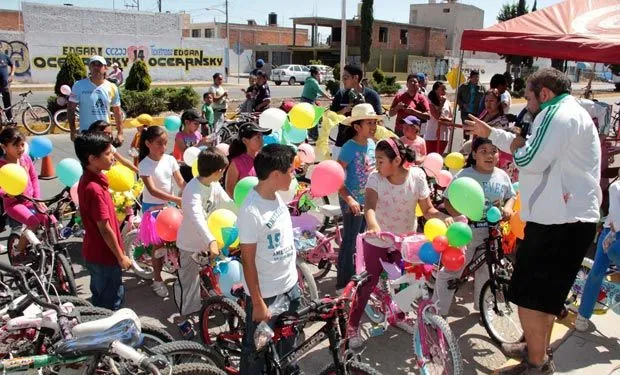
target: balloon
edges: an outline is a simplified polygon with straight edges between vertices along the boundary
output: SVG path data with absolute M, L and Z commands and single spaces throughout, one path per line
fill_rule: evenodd
M 292 126 L 296 128 L 304 130 L 312 128 L 314 126 L 315 114 L 315 109 L 313 105 L 309 103 L 297 103 L 291 110 L 288 114 L 289 120 Z
M 124 166 L 119 164 L 114 164 L 107 173 L 107 177 L 109 182 L 109 186 L 111 190 L 118 192 L 124 192 L 130 190 L 134 186 L 135 180 L 135 175 L 133 171 L 128 168 Z
M 66 104 L 67 106 L 68 100 L 66 98 L 61 96 L 62 97 L 57 97 L 56 102 L 59 106 L 64 107 Z
M 330 195 L 337 192 L 343 185 L 345 178 L 345 173 L 342 167 L 338 162 L 331 160 L 325 160 L 317 165 L 312 172 L 311 181 L 311 194 L 316 197 L 321 197 Z
M 292 215 L 291 218 L 293 228 L 298 228 L 303 231 L 310 231 L 314 233 L 322 222 L 315 216 L 309 213 L 304 213 L 297 216 Z
M 419 256 L 420 260 L 426 264 L 433 264 L 437 263 L 440 259 L 440 254 L 435 250 L 430 242 L 425 242 L 420 248 L 419 252 Z
M 422 217 L 423 215 L 423 213 L 419 204 L 419 203 L 416 204 L 415 213 L 416 217 Z
M 451 182 L 453 178 L 452 174 L 447 170 L 441 170 L 437 176 L 436 179 L 439 186 L 444 188 L 448 186 Z
M 445 235 L 447 230 L 446 224 L 441 220 L 436 218 L 432 218 L 427 221 L 424 226 L 424 235 L 429 241 L 433 241 L 435 237 Z
M 513 209 L 514 209 L 515 213 L 510 219 L 509 224 L 510 222 L 511 231 L 517 238 L 522 239 L 524 238 L 524 234 L 525 224 L 522 220 L 520 216 L 521 202 L 520 193 L 517 193 L 517 195 Z
M 303 163 L 308 164 L 313 164 L 316 159 L 314 149 L 311 145 L 306 143 L 303 143 L 299 145 L 298 150 L 298 154 L 299 158 Z
M 180 117 L 175 115 L 167 116 L 164 120 L 164 127 L 170 132 L 174 132 L 178 131 L 181 125 L 181 121 Z
M 72 91 L 70 86 L 65 84 L 66 85 L 61 85 L 60 90 L 60 91 L 63 95 L 67 96 L 71 95 L 71 93 Z
M 298 155 L 297 154 L 294 158 L 293 163 L 293 168 L 296 170 L 301 168 L 302 163 Z
M 449 201 L 453 208 L 471 220 L 478 221 L 482 219 L 485 206 L 485 199 L 483 190 L 480 184 L 474 179 L 467 177 L 461 177 L 454 180 L 450 185 L 448 192 Z
M 59 179 L 65 186 L 70 187 L 76 184 L 79 180 L 82 175 L 83 171 L 80 162 L 74 159 L 70 158 L 66 158 L 59 162 L 56 168 L 57 175 Z
M 466 224 L 458 222 L 455 222 L 448 227 L 446 234 L 450 246 L 456 247 L 460 247 L 465 246 L 471 242 L 473 236 L 472 229 Z
M 231 239 L 230 236 L 225 236 L 230 238 L 225 238 L 224 234 L 224 229 L 231 229 L 236 227 L 237 216 L 232 211 L 224 209 L 218 209 L 209 215 L 207 219 L 207 226 L 209 230 L 215 238 L 220 249 L 224 248 L 224 245 L 228 244 L 229 246 L 236 247 L 239 242 L 238 235 Z
M 444 162 L 447 167 L 452 170 L 459 170 L 463 168 L 465 166 L 466 162 L 464 155 L 459 152 L 452 152 L 445 157 Z
M 24 142 L 24 154 L 26 155 L 30 155 L 30 147 L 28 143 L 26 142 Z
M 229 155 L 229 149 L 230 145 L 226 143 L 220 143 L 214 147 L 223 153 L 227 156 Z
M 285 203 L 288 203 L 292 201 L 295 197 L 298 188 L 298 184 L 297 179 L 293 178 L 291 181 L 289 188 L 287 191 L 280 191 L 279 194 Z
M 53 148 L 52 142 L 49 138 L 41 136 L 37 136 L 31 140 L 30 149 L 30 154 L 35 158 L 42 158 L 49 155 Z
M 307 137 L 307 130 L 305 129 L 300 129 L 292 126 L 288 126 L 288 127 L 285 125 L 283 136 L 283 141 L 285 138 L 288 142 L 293 143 L 301 143 L 305 141 Z
M 220 268 L 223 271 L 219 274 L 219 278 L 218 282 L 220 289 L 224 295 L 230 298 L 234 298 L 231 293 L 233 286 L 242 282 L 242 267 L 240 262 L 236 260 L 231 260 L 227 262 L 219 264 Z M 222 267 L 225 263 L 226 267 Z
M 22 194 L 26 190 L 28 183 L 29 179 L 28 174 L 25 169 L 21 166 L 13 163 L 8 163 L 0 168 L 0 188 L 4 190 L 8 194 L 12 196 L 16 196 Z
M 77 189 L 79 184 L 80 183 L 75 183 L 70 189 L 70 196 L 73 202 L 76 206 L 79 206 L 79 198 Z
M 324 113 L 326 110 L 326 108 L 319 106 L 314 105 L 315 115 L 313 123 L 313 127 L 317 125 L 322 118 Z
M 269 108 L 260 114 L 259 119 L 259 126 L 263 128 L 271 129 L 273 131 L 279 131 L 284 124 L 287 118 L 287 113 L 278 108 Z
M 449 246 L 449 242 L 448 237 L 444 235 L 440 235 L 440 236 L 435 237 L 432 242 L 433 247 L 436 251 L 441 253 L 442 252 L 446 250 Z
M 436 153 L 429 153 L 425 158 L 422 165 L 426 169 L 427 173 L 434 177 L 438 175 L 441 170 L 443 166 L 443 159 L 440 154 Z
M 263 145 L 265 146 L 271 144 L 279 144 L 280 142 L 280 137 L 279 133 L 275 132 L 272 132 L 271 134 L 263 136 Z
M 167 242 L 176 242 L 178 230 L 181 224 L 182 218 L 182 214 L 180 210 L 174 207 L 167 207 L 160 211 L 155 221 L 155 227 L 157 235 L 163 240 Z
M 501 219 L 502 215 L 502 214 L 499 208 L 495 206 L 491 206 L 487 211 L 486 218 L 488 222 L 492 223 L 496 223 Z
M 192 164 L 192 173 L 193 177 L 198 177 L 199 175 L 197 160 Z
M 234 188 L 233 199 L 237 207 L 241 207 L 242 204 L 249 193 L 258 183 L 258 178 L 253 176 L 248 176 L 238 181 Z
M 198 156 L 201 151 L 199 148 L 195 147 L 189 147 L 184 151 L 183 156 L 183 161 L 184 161 L 186 165 L 193 165 L 195 161 L 197 161 Z
M 516 191 L 514 192 L 518 192 L 520 187 L 520 185 L 518 181 L 514 183 L 513 182 L 513 186 L 512 184 L 514 190 Z
M 452 272 L 460 270 L 463 266 L 465 262 L 465 256 L 462 250 L 458 248 L 452 247 L 447 248 L 442 254 L 441 260 L 443 265 L 444 265 L 445 269 Z

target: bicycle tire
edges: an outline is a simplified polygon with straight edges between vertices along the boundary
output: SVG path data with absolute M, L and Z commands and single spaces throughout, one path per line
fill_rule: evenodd
M 199 363 L 187 363 L 183 364 L 172 366 L 172 375 L 226 375 L 226 372 L 218 368 L 216 368 L 207 364 Z
M 413 341 L 414 352 L 417 356 L 421 374 L 426 375 L 431 375 L 436 373 L 429 370 L 428 365 L 434 363 L 435 357 L 434 356 L 428 361 L 424 357 L 420 337 L 420 329 L 426 329 L 426 338 L 436 333 L 440 331 L 443 338 L 442 343 L 436 342 L 434 346 L 438 344 L 448 349 L 449 353 L 449 358 L 452 364 L 452 371 L 446 371 L 444 362 L 442 374 L 445 373 L 453 375 L 458 375 L 463 374 L 463 368 L 462 357 L 457 340 L 451 330 L 449 325 L 446 320 L 434 312 L 430 311 L 427 308 L 424 312 L 424 317 L 418 321 L 414 330 Z M 429 348 L 430 353 L 438 353 L 437 348 Z
M 126 255 L 130 258 L 132 265 L 132 270 L 134 274 L 141 278 L 145 280 L 153 280 L 153 271 L 152 267 L 139 261 L 134 258 L 136 243 L 138 236 L 138 229 L 134 229 L 126 234 L 124 237 L 124 246 Z
M 159 327 L 140 319 L 141 325 L 141 333 L 143 336 L 141 347 L 151 348 L 169 343 L 171 343 L 175 340 L 174 337 L 163 328 Z
M 98 316 L 109 317 L 115 312 L 106 308 L 94 306 L 78 306 L 73 310 L 78 313 L 80 317 L 89 316 Z
M 54 273 L 53 271 L 52 283 L 57 284 L 55 286 L 58 292 L 62 294 L 76 296 L 78 295 L 78 290 L 73 269 L 70 263 L 64 254 L 60 253 L 56 253 L 56 263 Z
M 9 263 L 13 266 L 19 265 L 19 263 L 16 258 L 16 256 L 18 253 L 18 243 L 20 239 L 20 235 L 19 235 L 15 233 L 11 233 L 8 238 L 7 241 L 7 254 L 9 261 Z
M 314 277 L 308 263 L 300 259 L 297 260 L 298 280 L 298 284 L 301 289 L 301 307 L 304 307 L 308 305 L 313 301 L 318 299 L 318 291 Z
M 346 363 L 347 373 L 353 375 L 381 375 L 381 373 L 369 365 L 367 364 L 355 361 L 350 361 Z M 320 375 L 334 375 L 338 374 L 338 370 L 336 364 L 332 363 L 320 372 Z
M 22 112 L 22 123 L 29 132 L 34 135 L 42 135 L 47 134 L 50 132 L 52 125 L 52 115 L 49 110 L 45 107 L 40 105 L 31 105 Z M 35 123 L 40 123 L 44 126 L 42 131 L 34 128 Z M 31 116 L 31 118 L 27 120 L 27 116 Z
M 209 329 L 213 325 L 209 322 L 213 322 L 212 313 L 219 311 L 229 316 L 225 317 L 226 321 L 221 323 L 228 325 L 228 330 L 223 332 L 232 333 L 244 332 L 246 318 L 245 311 L 236 302 L 229 298 L 221 295 L 210 297 L 203 302 L 203 307 L 200 313 L 199 325 L 202 342 L 206 345 L 217 345 L 217 340 L 209 334 Z M 236 318 L 236 321 L 231 320 Z
M 64 132 L 70 132 L 70 129 L 68 121 L 68 112 L 66 108 L 58 110 L 54 113 L 53 118 L 54 127 Z M 79 122 L 79 112 L 76 108 L 75 112 L 76 116 L 76 122 Z
M 162 355 L 166 357 L 171 365 L 175 366 L 188 363 L 204 363 L 219 369 L 224 367 L 224 360 L 221 355 L 215 350 L 200 343 L 192 341 L 181 340 L 181 341 L 170 342 L 153 347 L 148 350 L 157 355 Z
M 50 296 L 52 303 L 57 304 L 71 303 L 76 307 L 94 307 L 91 302 L 85 299 L 79 297 L 68 295 L 62 295 L 58 296 L 52 295 L 54 296 Z
M 318 270 L 317 272 L 313 273 L 313 277 L 315 281 L 319 280 L 325 277 L 329 272 L 332 268 L 332 262 L 328 261 L 324 261 L 323 264 L 314 264 L 309 262 L 307 263 L 311 264 L 319 269 Z M 320 246 L 321 249 L 326 249 L 323 251 L 326 255 L 328 253 L 326 244 Z
M 502 343 L 511 344 L 521 342 L 523 338 L 523 330 L 518 319 L 517 306 L 507 301 L 506 292 L 508 286 L 505 282 L 498 281 L 497 289 L 494 295 L 491 287 L 494 280 L 490 279 L 482 286 L 479 298 L 480 313 L 483 325 L 492 340 L 501 345 Z M 500 333 L 499 325 L 504 325 L 508 333 L 504 334 Z M 494 311 L 494 301 L 496 300 L 500 310 L 499 314 Z

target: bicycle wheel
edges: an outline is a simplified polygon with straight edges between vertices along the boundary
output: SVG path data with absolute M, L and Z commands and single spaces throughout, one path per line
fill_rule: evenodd
M 49 133 L 52 125 L 52 115 L 47 108 L 40 105 L 31 105 L 22 112 L 22 122 L 24 126 L 28 131 L 34 135 L 43 135 Z
M 56 111 L 53 116 L 53 121 L 55 128 L 56 128 L 64 132 L 69 132 L 70 130 L 68 119 L 68 116 L 67 109 L 61 109 L 57 111 Z
M 507 296 L 508 283 L 498 281 L 494 281 L 490 279 L 482 286 L 479 303 L 482 322 L 489 336 L 498 344 L 505 343 L 517 343 L 521 341 L 524 335 L 519 319 L 516 305 L 509 302 Z
M 11 233 L 7 240 L 7 252 L 9 263 L 13 266 L 19 265 L 19 259 L 21 254 L 18 249 L 18 244 L 20 239 L 19 235 L 15 233 Z
M 231 143 L 234 137 L 233 133 L 225 126 L 222 126 L 216 133 L 216 138 L 218 143 Z
M 131 259 L 133 272 L 139 277 L 146 280 L 152 280 L 153 276 L 153 270 L 152 266 L 145 262 L 140 260 L 144 257 L 148 257 L 148 255 L 143 255 L 139 258 L 135 258 L 137 245 L 138 229 L 134 229 L 125 235 L 124 244 L 125 252 L 127 256 Z
M 413 346 L 422 375 L 445 374 L 463 374 L 463 366 L 461 353 L 457 341 L 452 332 L 448 323 L 440 316 L 433 312 L 426 309 L 423 316 L 416 325 L 413 337 Z M 424 341 L 420 338 L 424 336 Z
M 224 296 L 213 296 L 204 301 L 202 310 L 200 314 L 200 332 L 202 340 L 205 345 L 216 347 L 224 358 L 224 367 L 235 369 L 239 369 L 241 352 L 241 344 L 245 328 L 245 323 L 246 317 L 245 313 L 237 303 L 230 299 Z
M 313 274 L 308 264 L 301 260 L 298 260 L 297 263 L 298 279 L 298 283 L 301 289 L 301 307 L 307 306 L 313 301 L 318 299 L 318 290 L 314 279 Z
M 347 374 L 358 375 L 381 375 L 381 373 L 373 368 L 367 364 L 355 361 L 350 361 L 345 364 Z M 319 375 L 335 375 L 339 373 L 336 364 L 332 363 L 326 368 L 321 371 Z
M 171 343 L 175 340 L 173 336 L 164 329 L 162 328 L 146 322 L 141 319 L 141 332 L 143 339 L 140 348 L 153 348 L 157 346 L 166 344 Z
M 565 303 L 565 307 L 569 310 L 577 313 L 579 306 L 581 302 L 581 297 L 583 293 L 583 288 L 585 287 L 585 283 L 592 268 L 594 263 L 592 259 L 588 258 L 583 258 L 581 266 L 576 276 L 576 278 L 569 292 L 567 299 Z M 598 305 L 598 302 L 595 306 L 595 310 L 597 309 Z
M 68 260 L 63 253 L 56 253 L 56 260 L 54 272 L 52 278 L 52 282 L 60 294 L 66 294 L 70 295 L 77 296 L 78 291 L 73 270 Z
M 153 354 L 165 356 L 169 363 L 174 366 L 189 363 L 202 363 L 219 368 L 224 367 L 224 361 L 220 354 L 211 348 L 197 342 L 181 340 L 181 341 L 168 342 L 151 348 L 149 349 Z
M 174 365 L 172 369 L 171 375 L 227 375 L 224 371 L 207 364 L 201 363 L 184 363 L 186 364 Z
M 63 295 L 57 296 L 53 295 L 49 297 L 52 299 L 52 303 L 57 304 L 71 303 L 76 307 L 93 307 L 92 303 L 85 299 L 78 297 L 67 295 Z

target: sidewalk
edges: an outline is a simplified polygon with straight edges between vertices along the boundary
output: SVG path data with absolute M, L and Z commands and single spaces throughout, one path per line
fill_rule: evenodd
M 11 90 L 15 92 L 19 92 L 31 90 L 32 91 L 53 91 L 55 84 L 53 83 L 26 83 L 16 82 L 11 85 Z M 151 83 L 151 87 L 165 87 L 176 86 L 181 87 L 189 85 L 190 86 L 204 87 L 213 85 L 213 80 L 207 81 L 159 81 Z M 235 79 L 230 78 L 231 83 L 224 83 L 224 87 L 243 87 L 247 86 L 247 82 L 236 84 L 236 76 Z

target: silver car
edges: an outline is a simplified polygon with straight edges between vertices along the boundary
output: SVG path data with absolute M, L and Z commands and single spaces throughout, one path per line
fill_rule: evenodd
M 302 65 L 290 64 L 286 64 L 273 69 L 271 73 L 271 79 L 278 86 L 283 82 L 288 82 L 289 85 L 294 85 L 297 83 L 304 84 L 305 80 L 310 76 L 310 72 L 308 67 Z

